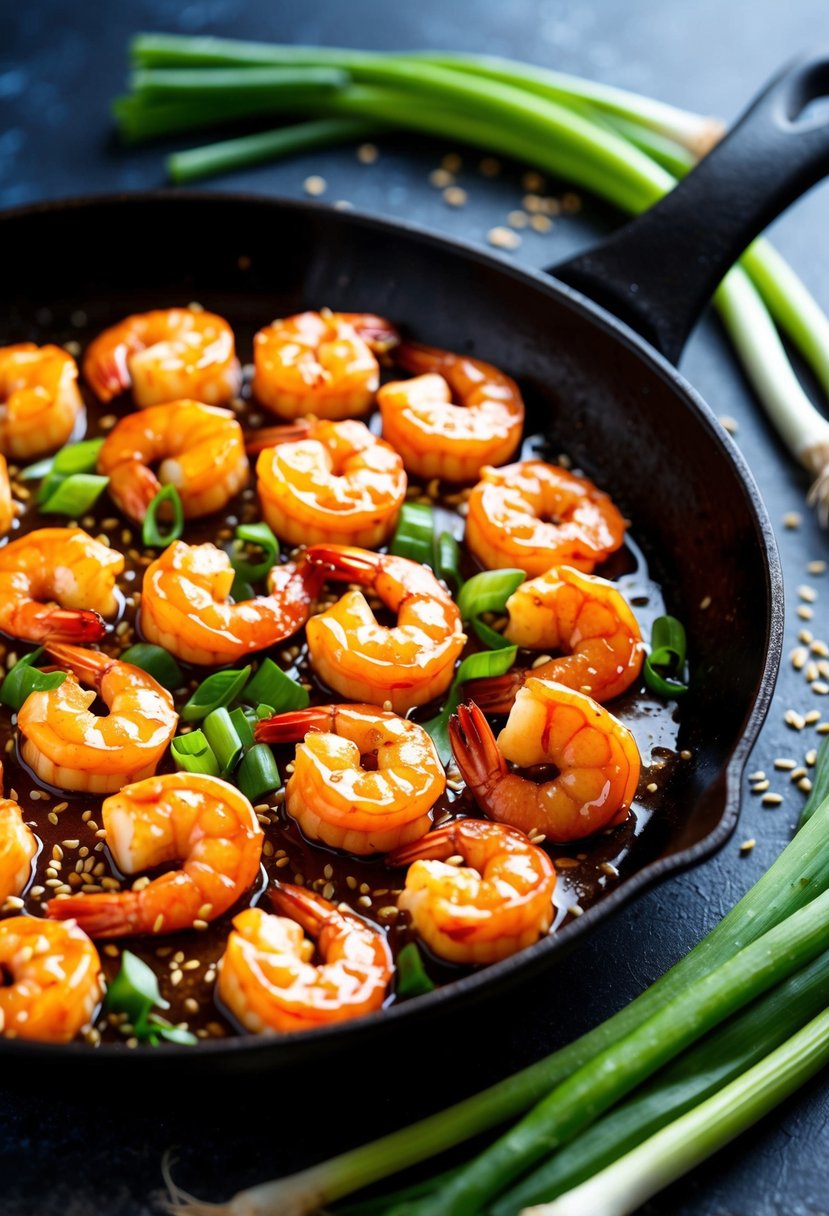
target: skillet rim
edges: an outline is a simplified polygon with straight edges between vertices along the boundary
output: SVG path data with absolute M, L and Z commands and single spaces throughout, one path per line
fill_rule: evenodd
M 437 233 L 423 225 L 353 209 L 339 209 L 327 203 L 238 191 L 167 188 L 74 196 L 40 201 L 0 210 L 0 225 L 41 215 L 149 203 L 254 206 L 321 216 L 339 223 L 379 231 L 387 237 L 399 235 L 492 268 L 567 303 L 582 324 L 597 326 L 646 364 L 697 417 L 707 435 L 731 466 L 744 494 L 764 562 L 767 611 L 765 622 L 766 653 L 763 669 L 740 734 L 718 778 L 707 790 L 723 786 L 722 812 L 716 829 L 690 847 L 648 863 L 562 930 L 513 955 L 416 998 L 390 1006 L 360 1018 L 286 1036 L 246 1036 L 200 1041 L 197 1048 L 167 1043 L 161 1052 L 149 1045 L 131 1049 L 120 1044 L 52 1043 L 0 1038 L 0 1054 L 13 1062 L 35 1057 L 58 1061 L 126 1061 L 197 1065 L 199 1060 L 292 1066 L 318 1050 L 327 1057 L 338 1048 L 342 1050 L 377 1031 L 388 1034 L 420 1013 L 433 1017 L 453 1005 L 482 998 L 488 988 L 507 987 L 551 962 L 550 955 L 574 946 L 602 920 L 673 873 L 681 873 L 713 855 L 729 840 L 739 819 L 741 775 L 768 712 L 782 657 L 784 619 L 782 567 L 772 524 L 756 482 L 739 448 L 718 422 L 710 406 L 670 361 L 629 325 L 549 271 L 519 266 L 505 256 L 471 242 Z

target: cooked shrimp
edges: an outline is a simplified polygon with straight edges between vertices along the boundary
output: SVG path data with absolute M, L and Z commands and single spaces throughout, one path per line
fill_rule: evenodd
M 413 379 L 388 383 L 379 389 L 377 399 L 383 422 L 383 435 L 402 456 L 407 471 L 425 478 L 437 477 L 451 482 L 477 481 L 483 466 L 501 464 L 514 454 L 521 440 L 525 406 L 517 383 L 489 363 L 420 344 L 404 344 L 395 352 L 395 363 L 416 374 Z
M 324 542 L 346 542 L 366 547 L 379 547 L 392 535 L 406 492 L 407 480 L 401 457 L 386 443 L 372 434 L 364 424 L 356 420 L 330 421 L 305 420 L 293 427 L 275 428 L 259 432 L 247 449 L 261 452 L 257 462 L 258 493 L 264 517 L 276 534 L 292 544 L 314 544 Z
M 594 575 L 583 574 L 566 566 L 557 566 L 541 576 L 520 585 L 507 602 L 508 623 L 503 635 L 508 641 L 524 648 L 565 651 L 561 656 L 527 670 L 517 669 L 500 676 L 482 678 L 468 682 L 465 690 L 485 712 L 507 713 L 527 676 L 549 679 L 589 695 L 602 703 L 622 693 L 637 679 L 643 663 L 644 649 L 638 623 L 622 593 L 611 582 Z
M 531 843 L 523 833 L 497 823 L 469 819 L 452 822 L 395 851 L 386 859 L 389 866 L 410 865 L 398 906 L 409 913 L 416 931 L 435 955 L 458 964 L 483 964 L 497 961 L 533 943 L 549 930 L 553 914 L 552 895 L 556 879 L 554 866 L 544 851 Z M 464 858 L 465 866 L 445 864 L 454 855 Z
M 584 694 L 548 680 L 532 678 L 519 690 L 507 722 L 496 741 L 483 712 L 473 703 L 462 705 L 450 721 L 450 736 L 458 768 L 479 806 L 489 817 L 525 832 L 538 831 L 557 844 L 580 839 L 625 820 L 636 791 L 640 769 L 640 758 L 636 742 L 628 729 L 599 704 Z M 509 770 L 507 760 L 525 769 L 540 765 L 554 765 L 559 770 L 556 778 L 538 783 Z
M 97 938 L 149 933 L 169 933 L 193 928 L 195 921 L 209 922 L 224 913 L 250 888 L 259 873 L 264 831 L 248 799 L 230 783 L 208 775 L 179 772 L 153 777 L 126 786 L 103 802 L 102 813 L 107 842 L 117 867 L 129 875 L 167 863 L 181 863 L 181 868 L 168 871 L 141 888 L 49 900 L 46 911 L 51 918 L 73 918 L 90 936 Z
M 429 735 L 420 725 L 370 705 L 343 704 L 320 707 L 281 714 L 255 724 L 256 739 L 268 742 L 288 742 L 299 740 L 292 773 L 285 786 L 286 810 L 298 823 L 307 838 L 359 855 L 385 852 L 426 832 L 431 824 L 430 810 L 445 789 L 445 774 Z M 370 757 L 370 764 L 363 768 L 363 757 Z
M 72 434 L 83 404 L 77 385 L 78 368 L 74 360 L 63 348 L 52 345 L 38 347 L 31 342 L 0 348 L 0 450 L 13 459 L 28 460 L 56 450 L 67 442 Z
M 243 1026 L 254 1033 L 287 1032 L 312 1028 L 361 1016 L 382 1007 L 393 971 L 392 957 L 383 931 L 304 888 L 280 883 L 269 893 L 279 915 L 269 915 L 259 908 L 249 908 L 237 915 L 219 968 L 218 996 Z M 312 965 L 315 945 L 304 936 L 303 930 L 315 940 L 321 962 Z
M 465 540 L 473 553 L 487 568 L 518 567 L 532 577 L 545 573 L 553 565 L 566 564 L 588 574 L 601 561 L 621 546 L 624 540 L 625 521 L 609 497 L 592 483 L 561 468 L 538 460 L 529 460 L 497 468 L 485 467 L 469 499 Z
M 249 472 L 242 429 L 232 412 L 190 400 L 183 400 L 155 406 L 124 416 L 107 436 L 98 457 L 98 472 L 109 477 L 108 490 L 117 505 L 134 520 L 143 521 L 150 504 L 163 485 L 172 484 L 178 490 L 185 516 L 195 518 L 218 511 L 247 483 Z M 159 460 L 158 476 L 150 466 Z
M 306 559 L 326 565 L 326 577 L 367 586 L 390 609 L 398 614 L 398 623 L 393 629 L 379 624 L 361 591 L 348 591 L 334 606 L 308 620 L 306 633 L 311 661 L 317 675 L 329 686 L 345 696 L 383 706 L 389 701 L 392 711 L 401 714 L 442 694 L 451 682 L 455 663 L 465 643 L 459 612 L 447 591 L 426 567 L 405 558 L 348 547 L 318 545 L 307 551 Z
M 3 798 L 3 765 L 0 761 L 0 907 L 9 896 L 18 896 L 25 888 L 31 876 L 32 862 L 39 849 L 37 840 L 30 828 L 23 820 L 20 806 L 11 798 Z
M 47 642 L 46 649 L 59 667 L 68 672 L 67 678 L 58 688 L 30 693 L 18 714 L 18 726 L 23 737 L 22 756 L 41 781 L 60 789 L 83 791 L 93 794 L 112 793 L 126 783 L 153 775 L 173 735 L 178 721 L 171 694 L 143 670 L 97 651 Z M 98 695 L 106 705 L 109 713 L 100 717 L 90 709 Z
M 96 540 L 79 528 L 45 528 L 33 531 L 0 547 L 0 631 L 13 637 L 39 642 L 50 639 L 83 642 L 97 641 L 105 633 L 104 617 L 113 617 L 118 610 L 114 579 L 124 568 L 124 556 Z
M 291 419 L 311 413 L 319 418 L 340 419 L 365 413 L 370 407 L 379 383 L 379 365 L 372 350 L 387 350 L 398 340 L 396 332 L 387 321 L 369 314 L 306 312 L 275 321 L 255 334 L 253 394 L 260 403 L 280 417 Z
M 187 662 L 200 665 L 219 665 L 230 663 L 247 654 L 267 648 L 291 636 L 306 622 L 323 577 L 321 569 L 305 561 L 274 566 L 268 578 L 269 594 L 234 603 L 229 598 L 235 573 L 227 553 L 211 544 L 191 545 L 176 541 L 169 545 L 144 572 L 140 624 L 145 637 Z
M 170 308 L 132 315 L 101 333 L 88 347 L 82 365 L 84 377 L 103 403 L 132 387 L 134 401 L 140 408 L 183 399 L 192 399 L 212 405 L 222 405 L 238 394 L 241 384 L 241 370 L 235 352 L 233 331 L 224 319 L 210 312 L 188 308 Z
M 4 976 L 4 983 L 0 984 L 0 1034 L 10 1038 L 67 1043 L 91 1022 L 104 993 L 100 961 L 96 948 L 84 932 L 73 923 L 61 924 L 31 916 L 19 916 L 0 920 L 0 976 Z
M 0 538 L 6 535 L 11 528 L 15 517 L 15 509 L 12 494 L 7 462 L 2 454 L 0 454 Z

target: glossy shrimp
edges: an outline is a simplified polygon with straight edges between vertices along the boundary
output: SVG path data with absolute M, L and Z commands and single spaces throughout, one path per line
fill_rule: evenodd
M 605 709 L 584 694 L 547 680 L 530 678 L 518 692 L 506 725 L 496 740 L 482 711 L 473 703 L 462 705 L 450 721 L 450 738 L 459 770 L 480 808 L 493 819 L 526 832 L 539 832 L 558 844 L 581 839 L 607 827 L 623 823 L 636 792 L 640 770 L 640 755 L 631 732 Z M 553 779 L 537 782 L 509 770 L 507 760 L 524 769 L 554 765 L 559 772 Z
M 83 408 L 83 402 L 77 386 L 78 369 L 74 359 L 62 348 L 52 345 L 38 347 L 31 342 L 0 348 L 0 451 L 16 460 L 29 460 L 49 453 L 64 445 L 70 438 Z
M 496 823 L 469 819 L 455 821 L 388 855 L 387 865 L 409 865 L 404 888 L 397 905 L 408 912 L 417 933 L 433 953 L 455 964 L 483 964 L 497 961 L 533 943 L 548 931 L 553 917 L 552 896 L 556 879 L 554 866 L 544 851 L 531 843 L 523 833 Z M 452 856 L 463 858 L 464 865 L 446 864 Z
M 124 556 L 96 540 L 80 528 L 42 528 L 13 540 L 0 549 L 0 631 L 13 637 L 38 642 L 52 639 L 76 642 L 91 642 L 100 639 L 105 631 L 104 618 L 116 615 L 118 607 L 114 581 L 124 568 Z
M 485 467 L 469 499 L 465 540 L 473 554 L 488 568 L 517 567 L 533 577 L 543 574 L 554 565 L 564 564 L 587 573 L 624 543 L 625 520 L 610 498 L 586 478 L 579 477 L 560 467 L 537 460 L 528 460 L 497 468 Z
M 363 423 L 355 420 L 331 421 L 306 420 L 291 427 L 269 429 L 258 433 L 247 450 L 260 452 L 256 467 L 258 492 L 264 518 L 276 534 L 292 544 L 343 542 L 371 548 L 385 544 L 394 529 L 406 493 L 407 481 L 402 460 L 390 445 L 373 435 Z
M 192 399 L 211 405 L 224 405 L 238 394 L 241 384 L 241 369 L 236 357 L 233 332 L 225 320 L 215 314 L 196 308 L 172 308 L 131 315 L 102 332 L 88 347 L 82 365 L 84 377 L 102 402 L 107 402 L 132 387 L 134 401 L 140 408 L 185 399 Z
M 293 772 L 285 785 L 286 808 L 308 838 L 359 855 L 385 852 L 426 833 L 431 823 L 430 810 L 445 789 L 445 774 L 430 737 L 420 725 L 370 705 L 348 704 L 319 707 L 284 714 L 256 723 L 256 739 L 270 743 L 302 740 L 296 750 Z
M 41 781 L 60 789 L 102 794 L 120 789 L 125 783 L 153 775 L 175 731 L 178 719 L 171 694 L 142 669 L 99 652 L 62 644 L 46 642 L 47 653 L 68 676 L 57 688 L 30 693 L 18 713 L 18 726 L 23 739 L 22 756 Z M 90 709 L 98 695 L 109 711 L 101 717 Z
M 503 636 L 510 642 L 524 648 L 563 651 L 562 655 L 529 669 L 515 669 L 501 676 L 486 677 L 468 682 L 465 692 L 487 713 L 508 713 L 519 688 L 529 676 L 552 680 L 590 695 L 601 703 L 621 694 L 637 679 L 642 667 L 644 648 L 638 623 L 624 596 L 612 583 L 597 576 L 584 574 L 565 566 L 558 566 L 537 578 L 521 584 L 507 602 L 508 623 Z
M 227 553 L 211 544 L 191 545 L 178 541 L 169 545 L 145 571 L 141 604 L 141 629 L 148 640 L 165 648 L 184 661 L 200 665 L 222 665 L 275 644 L 293 635 L 306 622 L 323 577 L 321 568 L 301 559 L 297 564 L 276 565 L 269 574 L 269 594 L 238 602 L 230 601 L 234 572 Z
M 20 805 L 10 797 L 3 798 L 3 765 L 0 761 L 0 908 L 9 896 L 19 896 L 28 884 L 32 870 L 32 862 L 39 849 L 37 840 L 29 826 L 24 822 Z
M 103 802 L 102 815 L 108 846 L 119 869 L 130 875 L 167 863 L 180 863 L 180 868 L 167 871 L 141 888 L 49 900 L 47 910 L 49 917 L 75 920 L 91 937 L 98 938 L 147 933 L 156 935 L 194 928 L 195 921 L 208 922 L 227 911 L 251 886 L 259 873 L 263 839 L 263 831 L 248 799 L 230 783 L 204 774 L 177 772 L 146 779 L 127 786 Z
M 520 391 L 515 381 L 487 362 L 428 346 L 404 343 L 395 353 L 395 363 L 416 374 L 411 380 L 390 382 L 379 389 L 377 399 L 383 422 L 383 435 L 401 455 L 408 472 L 426 478 L 436 477 L 453 482 L 477 481 L 483 466 L 500 464 L 512 457 L 520 443 L 525 411 Z
M 307 560 L 325 565 L 326 578 L 357 583 L 371 590 L 399 618 L 395 627 L 380 626 L 364 595 L 359 590 L 348 591 L 334 606 L 308 620 L 306 633 L 312 665 L 318 676 L 329 686 L 345 696 L 389 708 L 399 715 L 442 694 L 451 683 L 455 663 L 466 641 L 458 610 L 448 593 L 428 568 L 405 558 L 380 554 L 346 546 L 320 545 L 307 550 Z
M 383 319 L 369 314 L 323 312 L 306 312 L 275 321 L 255 334 L 253 394 L 262 405 L 282 418 L 293 419 L 307 414 L 326 419 L 340 419 L 366 413 L 373 401 L 379 382 L 379 365 L 374 353 L 388 350 L 399 340 L 395 328 Z
M 0 986 L 0 1034 L 8 1038 L 65 1043 L 70 1041 L 91 1022 L 104 994 L 101 965 L 97 950 L 86 934 L 74 923 L 63 924 L 30 916 L 19 916 L 0 920 L 0 974 L 5 980 Z
M 0 538 L 6 535 L 11 529 L 15 516 L 15 510 L 7 462 L 4 456 L 0 453 Z
M 269 892 L 278 915 L 269 915 L 260 908 L 248 908 L 236 917 L 219 970 L 218 996 L 242 1025 L 253 1033 L 291 1033 L 361 1016 L 382 1007 L 393 972 L 392 957 L 383 931 L 302 887 L 279 883 Z M 312 964 L 315 943 L 321 962 Z
M 123 417 L 106 438 L 98 456 L 98 472 L 109 477 L 108 492 L 119 507 L 134 520 L 143 521 L 150 504 L 163 485 L 173 485 L 178 491 L 185 517 L 196 518 L 221 510 L 248 482 L 249 469 L 241 426 L 231 411 L 187 399 L 151 407 Z M 158 476 L 151 466 L 160 461 Z

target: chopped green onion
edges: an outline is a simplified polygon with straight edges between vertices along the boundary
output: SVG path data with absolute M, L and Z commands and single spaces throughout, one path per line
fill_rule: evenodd
M 426 504 L 405 503 L 402 507 L 389 548 L 389 553 L 431 566 L 434 560 L 434 510 Z
M 460 591 L 464 584 L 460 569 L 461 555 L 460 545 L 454 536 L 448 531 L 443 531 L 436 537 L 434 544 L 434 556 L 433 567 L 437 576 L 453 587 L 456 593 Z
M 684 672 L 686 657 L 686 637 L 684 627 L 679 620 L 669 615 L 657 617 L 653 624 L 651 642 L 651 650 L 644 663 L 643 672 L 645 684 L 653 692 L 664 697 L 678 697 L 688 691 L 688 686 L 681 678 Z
M 441 712 L 431 719 L 420 724 L 431 735 L 441 761 L 445 766 L 452 758 L 452 750 L 448 730 L 449 719 L 459 704 L 461 687 L 466 681 L 481 677 L 503 675 L 513 664 L 517 654 L 517 646 L 511 645 L 502 649 L 479 652 L 470 655 L 461 662 L 449 691 L 446 702 Z
M 175 658 L 165 649 L 157 645 L 146 643 L 135 643 L 121 653 L 120 659 L 137 667 L 149 674 L 163 687 L 171 691 L 181 688 L 185 678 Z
M 271 747 L 263 743 L 255 743 L 245 753 L 236 775 L 238 787 L 251 803 L 256 803 L 261 797 L 274 791 L 280 787 L 281 781 Z
M 90 439 L 66 446 L 53 456 L 37 462 L 23 469 L 20 474 L 21 481 L 55 477 L 53 483 L 45 493 L 42 486 L 38 493 L 38 501 L 42 501 L 60 481 L 74 474 L 95 472 L 98 456 L 104 443 L 104 439 Z
M 247 583 L 254 583 L 264 578 L 274 565 L 279 555 L 279 542 L 268 524 L 263 522 L 238 525 L 236 529 L 236 541 L 261 549 L 263 556 L 259 562 L 251 562 L 238 551 L 232 553 L 230 559 L 237 576 Z
M 60 671 L 44 672 L 34 665 L 43 653 L 42 646 L 20 660 L 11 668 L 0 686 L 0 702 L 15 712 L 19 711 L 25 701 L 33 691 L 46 691 L 59 687 L 66 678 L 66 673 Z
M 473 576 L 465 582 L 457 598 L 457 604 L 463 620 L 471 622 L 478 637 L 489 648 L 494 650 L 507 648 L 511 644 L 499 633 L 479 618 L 486 612 L 504 613 L 508 599 L 526 579 L 525 571 L 506 568 L 499 570 L 484 571 Z
M 255 707 L 255 719 L 260 720 L 274 716 L 275 710 L 269 704 L 261 703 Z
M 171 743 L 171 752 L 173 761 L 177 769 L 195 773 L 216 776 L 220 776 L 220 765 L 201 729 L 175 737 Z
M 203 718 L 212 711 L 227 705 L 239 696 L 246 685 L 251 671 L 250 665 L 240 669 L 228 669 L 217 672 L 208 677 L 200 684 L 181 709 L 181 718 L 186 721 L 195 721 Z
M 244 698 L 247 703 L 256 706 L 265 705 L 272 708 L 270 713 L 278 713 L 307 708 L 311 702 L 308 691 L 290 677 L 275 663 L 269 658 L 265 658 L 261 663 L 258 670 L 244 689 Z
M 156 1045 L 161 1038 L 180 1044 L 193 1045 L 198 1042 L 196 1036 L 170 1023 L 151 1011 L 154 1007 L 169 1008 L 169 1003 L 161 997 L 156 974 L 145 962 L 128 950 L 123 950 L 121 958 L 121 965 L 118 973 L 108 988 L 103 1007 L 104 1013 L 124 1013 L 131 1024 L 135 1038 Z
M 145 547 L 166 548 L 171 542 L 180 538 L 184 529 L 184 511 L 176 486 L 169 484 L 163 487 L 150 502 L 142 527 L 142 542 Z M 157 518 L 158 510 L 168 502 L 172 510 L 173 519 L 166 531 L 162 531 Z
M 249 715 L 241 705 L 230 712 L 230 718 L 234 728 L 245 750 L 251 746 L 254 742 L 253 726 Z
M 54 457 L 48 457 L 23 468 L 18 475 L 20 480 L 24 481 L 31 480 L 39 480 L 46 476 L 51 472 L 54 462 Z
M 52 474 L 47 478 L 43 485 L 52 490 L 40 506 L 41 512 L 47 514 L 61 514 L 73 518 L 78 518 L 90 510 L 100 496 L 109 481 L 108 477 L 95 474 L 73 474 L 60 478 L 52 489 Z
M 420 953 L 415 942 L 408 942 L 399 952 L 396 959 L 397 973 L 396 993 L 398 997 L 407 998 L 426 993 L 435 990 L 435 985 L 426 973 Z
M 226 708 L 222 707 L 210 712 L 204 719 L 202 726 L 203 733 L 219 765 L 221 776 L 225 777 L 232 771 L 243 752 L 243 743 Z

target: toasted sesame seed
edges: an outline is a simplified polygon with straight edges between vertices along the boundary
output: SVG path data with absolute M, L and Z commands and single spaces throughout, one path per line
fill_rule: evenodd
M 796 766 L 796 762 L 794 759 L 786 757 L 779 757 L 774 759 L 774 766 L 776 770 L 786 771 L 793 770 Z
M 811 684 L 811 691 L 817 695 L 829 695 L 829 683 L 822 681 L 816 681 Z
M 737 434 L 739 428 L 737 420 L 733 417 L 729 415 L 723 415 L 719 417 L 719 421 L 722 426 L 729 434 L 733 435 Z
M 799 731 L 803 729 L 806 724 L 803 716 L 793 709 L 787 709 L 784 715 L 784 720 L 785 724 L 794 729 Z
M 798 528 L 802 522 L 802 516 L 796 512 L 788 512 L 783 517 L 783 526 L 791 531 Z
M 659 787 L 656 782 L 650 782 L 646 787 L 647 792 L 654 793 L 658 791 Z
M 379 156 L 379 151 L 376 145 L 369 143 L 364 143 L 359 145 L 356 151 L 356 155 L 359 162 L 363 164 L 371 164 L 376 162 Z
M 441 160 L 441 165 L 443 169 L 453 174 L 458 173 L 462 167 L 462 160 L 459 154 L 451 152 L 444 155 Z
M 443 194 L 443 198 L 447 205 L 454 207 L 460 207 L 465 205 L 468 200 L 467 192 L 462 188 L 453 184 L 444 189 Z
M 530 218 L 526 212 L 522 210 L 511 210 L 506 217 L 508 226 L 515 229 L 522 229 L 527 227 Z
M 805 767 L 801 766 L 794 769 L 790 774 L 790 781 L 796 782 L 806 775 L 807 771 Z
M 571 915 L 578 917 L 583 914 L 584 910 L 579 904 L 573 904 L 568 910 Z
M 816 749 L 811 749 L 806 752 L 804 759 L 806 764 L 811 767 L 816 764 L 817 757 L 817 753 Z
M 304 180 L 303 187 L 306 193 L 311 196 L 319 196 L 326 192 L 327 186 L 326 180 L 321 175 L 311 175 Z
M 59 823 L 58 816 L 53 810 L 47 816 L 48 821 L 54 826 L 55 826 Z
M 812 660 L 806 664 L 804 671 L 804 677 L 809 684 L 818 679 L 819 675 L 818 667 L 816 662 Z
M 351 890 L 355 890 L 357 887 L 357 881 L 355 877 L 349 874 L 346 878 L 346 884 Z
M 814 614 L 812 608 L 805 604 L 802 604 L 797 607 L 797 613 L 798 617 L 804 620 L 812 620 Z
M 783 802 L 783 797 L 778 793 L 771 792 L 766 794 L 765 794 L 762 800 L 762 804 L 768 806 L 776 806 Z
M 749 781 L 762 781 L 766 776 L 765 770 L 756 770 L 749 774 L 748 777 Z
M 394 905 L 384 905 L 378 909 L 377 914 L 378 918 L 383 919 L 394 919 L 398 916 L 399 912 L 398 908 Z
M 809 603 L 814 603 L 818 598 L 818 594 L 815 589 L 808 585 L 799 585 L 797 591 L 799 597 Z
M 19 910 L 25 906 L 25 901 L 18 896 L 12 895 L 8 895 L 3 905 L 3 910 L 8 911 Z
M 553 221 L 545 214 L 534 214 L 530 221 L 530 227 L 537 233 L 545 234 L 551 231 L 553 227 Z
M 739 851 L 744 854 L 749 852 L 756 846 L 756 841 L 753 837 L 742 842 L 739 847 Z
M 521 237 L 514 231 L 509 228 L 502 226 L 495 226 L 487 233 L 487 239 L 490 244 L 495 247 L 507 250 L 515 250 L 521 245 Z
M 163 914 L 159 913 L 154 922 L 152 928 L 152 933 L 158 933 L 162 930 L 164 923 L 164 918 Z
M 810 630 L 804 627 L 798 632 L 798 640 L 805 645 L 810 646 L 814 640 L 814 635 Z
M 479 170 L 483 176 L 491 178 L 497 176 L 501 171 L 501 163 L 494 157 L 489 156 L 483 158 L 479 163 Z
M 208 922 L 201 918 L 195 918 L 193 922 L 193 928 L 197 930 L 204 930 L 208 928 Z
M 793 650 L 790 657 L 792 665 L 796 670 L 801 670 L 806 664 L 808 656 L 808 652 L 805 647 L 799 646 Z
M 570 869 L 578 867 L 578 862 L 574 859 L 563 855 L 562 857 L 556 858 L 554 864 L 557 869 Z
M 362 907 L 368 908 L 371 907 L 371 900 L 369 896 L 365 895 L 358 896 L 356 903 Z
M 808 710 L 804 717 L 804 725 L 812 725 L 820 721 L 821 714 L 820 710 L 816 709 Z
M 816 728 L 816 733 L 823 735 L 829 735 L 829 721 L 818 724 Z
M 57 814 L 67 809 L 68 805 L 68 802 L 64 801 L 55 805 L 53 809 Z
M 808 562 L 806 568 L 807 573 L 814 575 L 819 575 L 825 573 L 827 568 L 827 562 L 822 559 L 817 559 Z
M 812 791 L 812 781 L 807 777 L 803 777 L 798 783 L 798 789 L 807 794 Z
M 769 789 L 770 783 L 768 779 L 764 779 L 751 786 L 750 792 L 753 794 L 759 794 Z
M 276 868 L 283 868 L 290 864 L 290 857 L 284 856 L 277 859 L 275 864 Z
M 439 168 L 430 172 L 428 179 L 430 184 L 434 187 L 440 189 L 444 189 L 453 183 L 453 174 L 444 168 Z
M 183 976 L 183 971 L 178 967 L 171 971 L 170 980 L 171 985 L 176 986 L 181 983 Z
M 711 606 L 712 602 L 712 598 L 710 595 L 706 595 L 700 602 L 699 606 L 701 610 L 707 610 Z
M 335 893 L 335 888 L 333 883 L 329 881 L 324 886 L 322 890 L 322 897 L 328 900 L 332 900 Z

